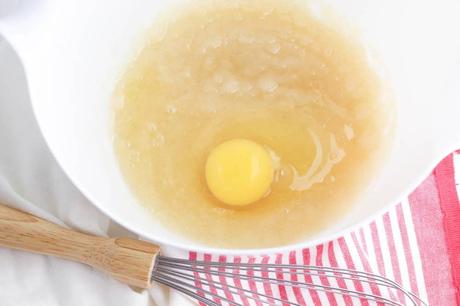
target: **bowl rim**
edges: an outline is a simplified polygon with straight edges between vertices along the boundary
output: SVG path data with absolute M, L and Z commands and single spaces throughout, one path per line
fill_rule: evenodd
M 204 253 L 236 255 L 250 255 L 285 252 L 289 250 L 306 248 L 318 245 L 344 236 L 354 230 L 371 222 L 399 203 L 417 187 L 429 174 L 439 162 L 446 155 L 457 149 L 458 143 L 452 141 L 450 145 L 439 151 L 424 167 L 419 169 L 418 175 L 409 182 L 402 192 L 389 201 L 374 213 L 368 215 L 367 217 L 353 223 L 334 233 L 327 233 L 323 237 L 305 240 L 300 242 L 277 247 L 240 249 L 236 248 L 220 248 L 208 246 L 202 246 L 198 243 L 192 247 L 193 251 Z M 30 91 L 30 82 L 28 68 L 21 53 L 21 48 L 17 48 L 7 35 L 2 35 L 9 44 L 15 51 L 22 65 L 24 72 L 26 82 L 29 89 L 29 98 L 33 115 L 37 123 L 38 128 L 51 154 L 54 158 L 61 169 L 77 189 L 101 212 L 117 223 L 129 230 L 137 234 L 142 238 L 150 240 L 161 245 L 168 246 L 181 250 L 190 250 L 190 247 L 184 242 L 175 242 L 174 239 L 169 240 L 159 237 L 155 237 L 154 233 L 143 230 L 134 223 L 125 221 L 122 216 L 117 216 L 109 209 L 103 208 L 85 188 L 85 184 L 72 176 L 70 169 L 66 165 L 62 156 L 51 144 L 47 135 L 44 131 L 44 125 L 43 118 L 40 118 L 36 101 Z
M 336 232 L 326 234 L 322 237 L 312 239 L 308 239 L 295 243 L 280 246 L 257 248 L 222 248 L 203 245 L 195 241 L 195 245 L 190 246 L 185 242 L 176 242 L 172 239 L 164 239 L 140 228 L 134 223 L 123 220 L 122 216 L 118 216 L 109 209 L 103 208 L 98 202 L 77 178 L 73 177 L 60 155 L 51 144 L 47 135 L 44 131 L 44 125 L 42 120 L 39 115 L 38 108 L 32 95 L 30 89 L 30 83 L 28 70 L 21 53 L 7 37 L 4 37 L 6 41 L 15 52 L 21 63 L 28 91 L 30 103 L 33 115 L 37 123 L 38 128 L 49 151 L 63 172 L 82 195 L 95 207 L 102 213 L 118 224 L 122 226 L 126 229 L 138 235 L 140 239 L 147 240 L 162 246 L 174 248 L 183 251 L 191 251 L 208 254 L 223 254 L 232 256 L 259 255 L 285 253 L 292 250 L 309 248 L 329 242 L 345 236 L 351 232 L 372 222 L 398 204 L 421 184 L 444 157 L 458 149 L 456 142 L 451 142 L 441 150 L 438 150 L 429 162 L 427 162 L 423 168 L 419 169 L 418 176 L 413 178 L 401 192 L 375 212 L 362 219 L 351 224 Z M 166 228 L 165 231 L 171 231 Z

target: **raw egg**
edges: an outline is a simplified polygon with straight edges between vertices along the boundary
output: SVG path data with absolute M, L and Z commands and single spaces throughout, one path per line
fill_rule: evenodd
M 262 146 L 253 141 L 242 139 L 235 139 L 223 143 L 212 150 L 208 157 L 205 168 L 207 184 L 212 194 L 223 203 L 234 206 L 241 206 L 250 204 L 257 201 L 267 194 L 273 179 L 274 171 L 273 163 L 269 152 Z

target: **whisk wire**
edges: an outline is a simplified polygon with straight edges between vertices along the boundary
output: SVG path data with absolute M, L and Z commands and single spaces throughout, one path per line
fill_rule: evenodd
M 231 285 L 220 285 L 212 283 L 205 279 L 201 277 L 192 277 L 186 274 L 179 272 L 175 272 L 168 270 L 166 272 L 172 275 L 176 276 L 181 277 L 188 280 L 198 280 L 201 284 L 205 284 L 208 287 L 214 287 L 221 290 L 225 290 L 227 289 L 230 293 L 235 294 L 242 295 L 238 292 L 242 292 L 263 297 L 269 300 L 275 300 L 282 303 L 294 306 L 301 306 L 299 304 L 284 300 L 264 294 L 256 292 L 251 291 L 251 290 Z M 258 299 L 253 296 L 251 296 L 244 294 L 246 298 L 250 299 L 264 303 L 268 303 L 268 301 Z M 199 291 L 205 290 L 199 287 Z M 159 269 L 160 272 L 165 272 L 161 269 Z
M 221 305 L 205 297 L 200 295 L 193 291 L 187 289 L 179 285 L 174 281 L 168 281 L 166 280 L 162 277 L 157 277 L 156 276 L 152 277 L 152 279 L 159 283 L 176 290 L 184 294 L 193 298 L 198 301 L 203 303 L 208 306 L 221 306 Z
M 371 286 L 379 286 L 388 288 L 391 297 L 391 290 L 399 291 L 415 305 L 428 305 L 411 292 L 404 289 L 397 283 L 384 277 L 367 272 L 339 268 L 282 264 L 234 263 L 227 263 L 207 261 L 195 261 L 159 256 L 156 263 L 152 279 L 158 282 L 174 288 L 196 299 L 206 305 L 211 306 L 219 305 L 223 302 L 229 305 L 240 306 L 252 300 L 255 304 L 302 306 L 297 303 L 245 288 L 221 282 L 213 282 L 213 276 L 222 279 L 229 279 L 266 284 L 299 288 L 332 293 L 394 306 L 403 306 L 402 304 L 384 296 L 365 292 L 361 290 L 355 290 L 332 286 L 327 283 L 317 284 L 313 282 L 302 282 L 292 279 L 293 275 L 313 276 L 323 278 L 366 283 Z M 247 299 L 245 303 L 241 304 L 225 296 L 219 292 L 230 294 L 242 300 Z M 289 279 L 284 279 L 283 275 L 287 275 Z
M 277 280 L 264 277 L 257 277 L 255 276 L 251 279 L 259 280 L 263 283 L 278 285 L 286 285 L 294 286 L 299 288 L 314 289 L 318 291 L 329 292 L 346 295 L 357 298 L 364 298 L 370 300 L 374 300 L 387 303 L 389 305 L 401 306 L 401 304 L 395 302 L 383 297 L 371 294 L 364 293 L 342 288 L 328 286 L 310 283 Z M 220 289 L 225 290 L 225 289 L 219 286 L 214 284 L 210 284 L 207 280 L 201 277 L 191 277 L 186 274 L 178 272 L 172 272 L 171 270 L 161 271 L 169 273 L 172 275 L 184 278 L 189 280 L 198 279 L 200 283 L 205 284 L 209 286 L 213 286 Z M 300 305 L 295 303 L 294 303 L 259 293 L 254 294 L 276 300 L 283 303 L 291 305 Z M 243 289 L 230 285 L 226 285 L 225 288 L 232 288 L 246 292 L 253 293 L 251 290 Z M 235 291 L 229 290 L 232 294 L 239 294 Z M 215 275 L 217 273 L 208 272 Z M 258 300 L 261 302 L 265 302 L 267 301 Z M 246 296 L 248 298 L 252 299 L 252 297 Z
M 248 267 L 248 264 L 241 264 L 240 270 L 251 270 L 257 272 L 264 272 L 289 274 L 333 277 L 337 279 L 352 280 L 358 280 L 361 282 L 378 285 L 401 291 L 415 304 L 417 300 L 424 304 L 419 298 L 412 293 L 403 289 L 400 285 L 386 278 L 366 272 L 348 270 L 344 269 L 312 266 L 286 265 L 278 265 L 274 264 L 269 267 L 262 264 L 253 264 L 254 267 Z M 196 272 L 234 278 L 235 274 L 228 272 L 221 272 L 211 271 L 205 267 L 217 267 L 223 266 L 222 263 L 195 261 L 188 262 L 179 259 L 174 261 L 182 264 L 181 269 Z M 258 280 L 268 282 L 275 285 L 282 285 L 288 283 L 302 288 L 306 283 L 298 282 L 288 282 L 284 280 L 270 279 L 255 276 L 250 277 L 238 274 L 238 278 L 245 280 Z M 336 293 L 349 294 L 353 295 L 354 291 L 345 289 L 341 290 L 338 288 L 324 286 L 311 284 L 310 287 L 320 287 L 325 288 Z M 360 293 L 360 297 L 382 298 L 376 295 Z M 175 264 L 165 263 L 165 266 L 176 267 Z M 289 269 L 289 271 L 279 271 L 278 268 Z M 230 263 L 226 267 L 232 267 L 237 265 Z M 302 272 L 294 272 L 295 269 L 300 270 L 305 270 Z M 205 268 L 196 268 L 194 265 L 202 266 Z M 341 274 L 349 275 L 349 277 L 343 276 Z M 310 269 L 317 273 L 309 272 Z M 333 275 L 329 274 L 324 273 L 333 273 Z M 192 265 L 190 268 L 188 265 Z

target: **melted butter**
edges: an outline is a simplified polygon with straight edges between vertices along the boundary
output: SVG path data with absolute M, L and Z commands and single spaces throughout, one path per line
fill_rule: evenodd
M 306 8 L 273 1 L 222 1 L 218 4 L 189 8 L 168 17 L 164 22 L 154 25 L 144 48 L 129 68 L 115 91 L 114 100 L 121 101 L 115 109 L 115 150 L 125 179 L 140 202 L 150 210 L 155 219 L 175 232 L 214 247 L 273 247 L 301 241 L 321 231 L 345 214 L 362 191 L 366 188 L 382 161 L 389 144 L 388 126 L 393 113 L 392 103 L 383 99 L 385 95 L 381 80 L 368 62 L 365 50 L 348 36 L 314 18 Z M 209 191 L 206 185 L 204 167 L 209 152 L 220 143 L 237 138 L 249 139 L 263 145 L 271 154 L 276 168 L 275 179 L 267 196 L 244 208 L 229 207 L 218 201 Z

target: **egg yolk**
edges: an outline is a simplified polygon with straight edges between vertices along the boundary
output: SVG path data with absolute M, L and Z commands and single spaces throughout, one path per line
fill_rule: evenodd
M 221 201 L 229 205 L 236 206 L 242 206 L 255 202 L 264 196 L 268 191 L 272 182 L 274 174 L 274 169 L 272 159 L 268 151 L 255 142 L 243 139 L 235 139 L 223 143 L 212 150 L 208 157 L 205 168 L 207 185 L 214 196 Z

